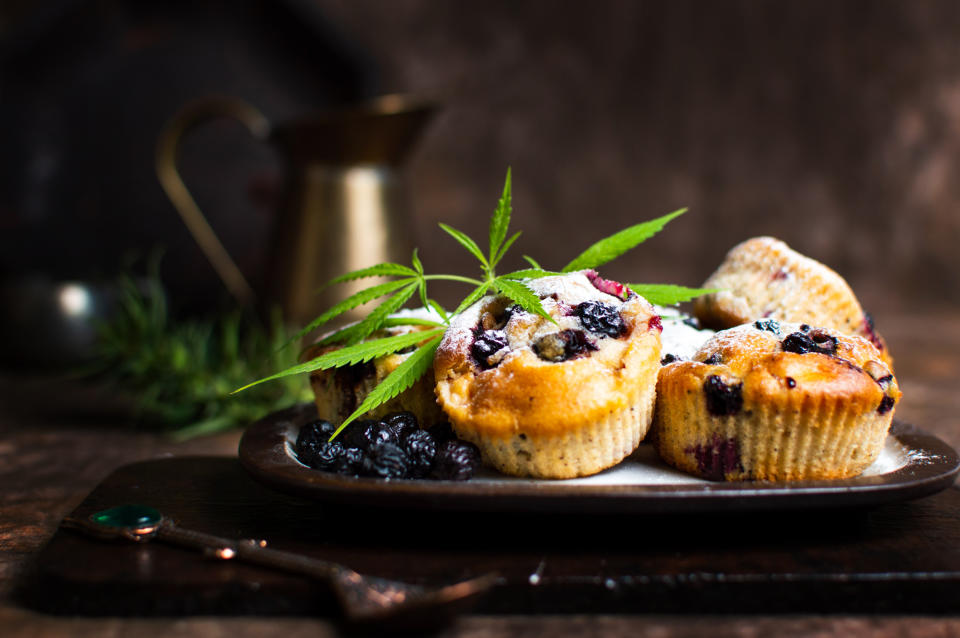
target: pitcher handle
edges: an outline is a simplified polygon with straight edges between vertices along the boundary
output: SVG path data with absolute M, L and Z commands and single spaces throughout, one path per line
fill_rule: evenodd
M 156 170 L 161 186 L 183 220 L 191 234 L 231 294 L 243 305 L 251 304 L 255 296 L 253 290 L 208 223 L 183 181 L 177 169 L 177 153 L 182 136 L 196 126 L 216 117 L 230 117 L 242 122 L 256 139 L 264 141 L 270 133 L 270 123 L 259 110 L 238 98 L 211 96 L 189 103 L 170 119 L 164 127 L 159 137 L 155 157 Z

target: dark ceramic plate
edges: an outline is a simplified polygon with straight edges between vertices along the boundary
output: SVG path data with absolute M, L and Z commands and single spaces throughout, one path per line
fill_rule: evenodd
M 311 469 L 298 462 L 292 449 L 299 426 L 317 417 L 313 404 L 305 404 L 270 415 L 249 427 L 239 445 L 239 461 L 259 481 L 275 489 L 327 502 L 376 507 L 426 508 L 431 510 L 596 513 L 691 513 L 872 506 L 926 496 L 951 486 L 960 470 L 960 459 L 952 448 L 936 437 L 895 420 L 881 457 L 860 477 L 844 480 L 785 483 L 743 482 L 717 483 L 694 478 L 665 465 L 647 444 L 619 465 L 592 477 L 560 481 L 517 479 L 486 470 L 470 481 L 389 480 L 346 477 Z

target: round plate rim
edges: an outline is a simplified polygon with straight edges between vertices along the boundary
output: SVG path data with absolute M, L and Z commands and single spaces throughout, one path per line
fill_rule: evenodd
M 295 461 L 286 451 L 286 436 L 289 429 L 317 417 L 313 404 L 306 403 L 267 415 L 247 428 L 239 444 L 239 462 L 255 479 L 273 489 L 321 501 L 371 507 L 466 511 L 640 513 L 685 513 L 810 509 L 862 506 L 866 507 L 923 497 L 952 486 L 960 470 L 960 457 L 954 449 L 934 435 L 895 419 L 891 434 L 921 461 L 910 461 L 902 467 L 886 474 L 833 481 L 808 481 L 792 483 L 735 482 L 686 485 L 592 485 L 513 481 L 501 484 L 444 481 L 398 480 L 344 477 L 311 469 Z

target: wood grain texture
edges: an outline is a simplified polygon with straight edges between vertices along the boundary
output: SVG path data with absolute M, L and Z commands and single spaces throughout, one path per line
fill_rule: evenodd
M 390 578 L 432 584 L 474 577 L 493 570 L 504 579 L 480 606 L 486 613 L 793 612 L 960 612 L 960 553 L 949 551 L 960 545 L 960 490 L 953 488 L 922 500 L 886 506 L 868 511 L 646 516 L 513 514 L 508 533 L 495 533 L 495 514 L 402 512 L 364 508 L 334 507 L 277 494 L 253 481 L 232 457 L 179 457 L 124 466 L 107 478 L 73 513 L 79 517 L 123 503 L 137 502 L 155 507 L 186 527 L 228 538 L 269 538 L 273 547 L 345 563 L 362 572 Z M 159 544 L 119 545 L 60 530 L 38 558 L 22 595 L 30 606 L 58 614 L 146 615 L 265 614 L 332 615 L 331 601 L 319 584 L 240 563 L 205 560 L 194 552 Z M 423 530 L 445 530 L 443 536 L 425 534 Z
M 109 408 L 112 393 L 47 378 L 31 378 L 5 374 L 0 380 L 0 632 L 4 637 L 133 635 L 142 636 L 254 636 L 276 631 L 291 636 L 335 636 L 337 629 L 322 617 L 191 617 L 162 618 L 124 617 L 79 618 L 48 615 L 28 610 L 12 600 L 10 591 L 52 537 L 60 519 L 79 505 L 90 490 L 122 464 L 191 454 L 232 456 L 236 451 L 240 433 L 176 444 L 158 435 L 131 427 L 132 418 Z M 719 636 L 783 635 L 788 636 L 960 636 L 960 615 L 956 611 L 938 616 L 839 614 L 800 614 L 774 615 L 770 613 L 709 615 L 659 613 L 635 615 L 484 615 L 467 617 L 443 634 L 453 636 L 579 636 L 590 632 L 613 636 L 631 636 L 644 632 L 669 637 L 700 636 L 706 631 Z M 960 369 L 960 314 L 921 312 L 881 316 L 879 322 L 892 347 L 905 395 L 896 416 L 933 432 L 956 447 L 960 445 L 960 393 L 956 392 Z M 921 534 L 917 560 L 926 563 L 938 560 L 940 552 L 953 561 L 957 551 L 944 547 L 936 529 L 947 522 L 932 499 L 877 510 L 865 519 L 872 530 L 871 557 L 892 572 L 902 568 L 902 555 L 891 552 L 903 530 L 901 517 L 908 514 Z M 655 532 L 657 521 L 636 522 L 628 527 L 612 522 L 614 533 L 609 550 L 617 565 L 647 570 L 650 543 L 666 543 L 658 560 L 649 564 L 649 571 L 671 566 L 674 559 L 690 572 L 703 566 L 687 554 L 681 538 Z M 818 549 L 820 559 L 802 565 L 809 573 L 830 564 L 858 567 L 842 558 L 844 549 L 857 546 L 861 522 L 847 517 L 830 521 L 842 531 L 834 538 L 812 529 L 808 541 Z M 560 526 L 545 547 L 547 579 L 571 573 L 570 529 Z M 404 534 L 420 535 L 419 543 L 407 539 L 397 546 L 423 552 L 433 539 L 443 539 L 449 532 L 443 523 L 427 527 L 411 519 Z M 603 554 L 607 542 L 592 536 L 593 545 L 582 557 L 599 572 L 611 559 Z M 768 530 L 765 557 L 787 554 L 789 534 L 783 537 Z M 747 571 L 752 564 L 736 562 L 736 553 L 749 543 L 728 538 L 736 529 L 718 536 L 736 550 L 726 563 Z M 498 557 L 505 562 L 537 544 L 531 532 L 517 534 L 523 541 L 516 552 Z M 357 550 L 345 557 L 373 570 L 380 568 L 369 554 Z M 516 565 L 517 574 L 534 573 L 542 556 Z M 644 546 L 636 555 L 624 549 L 624 535 Z M 231 501 L 210 497 L 215 508 L 232 506 Z M 445 541 L 435 541 L 436 551 L 446 556 Z M 746 528 L 744 533 L 757 535 L 767 527 Z M 241 524 L 236 531 L 252 533 L 250 524 Z M 326 552 L 341 531 L 319 549 Z M 934 498 L 955 500 L 955 491 Z M 317 522 L 322 513 L 314 512 L 306 519 Z M 189 521 L 199 526 L 210 523 L 199 519 Z M 427 565 L 439 571 L 436 561 Z

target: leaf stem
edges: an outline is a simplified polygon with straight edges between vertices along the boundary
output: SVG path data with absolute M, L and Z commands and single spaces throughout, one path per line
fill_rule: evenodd
M 483 281 L 467 277 L 452 275 L 426 275 L 422 278 L 426 280 L 444 280 L 457 281 L 465 283 L 469 283 L 475 285 L 480 285 L 484 283 Z

